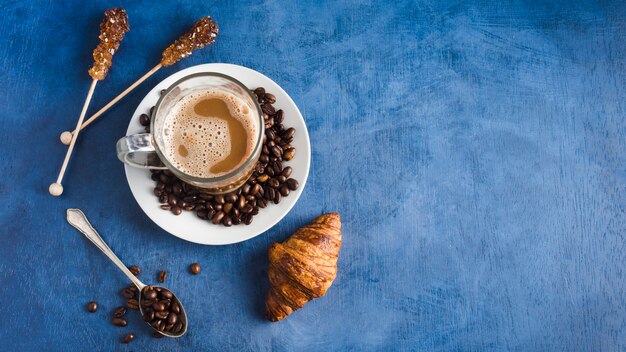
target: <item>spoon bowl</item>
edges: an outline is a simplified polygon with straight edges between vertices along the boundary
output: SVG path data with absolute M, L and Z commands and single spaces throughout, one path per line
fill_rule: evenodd
M 85 214 L 80 210 L 71 208 L 67 210 L 67 219 L 68 223 L 77 229 L 109 258 L 133 283 L 139 289 L 139 309 L 143 319 L 156 331 L 165 336 L 174 338 L 183 336 L 187 332 L 188 322 L 187 315 L 182 304 L 175 294 L 165 287 L 156 285 L 148 286 L 143 283 L 134 275 L 130 271 L 121 261 L 104 241 L 86 218 Z M 148 305 L 144 299 L 156 300 Z M 143 297 L 147 292 L 149 297 Z M 150 317 L 150 311 L 155 315 Z M 166 328 L 170 325 L 170 329 Z
M 187 332 L 188 322 L 186 312 L 178 297 L 168 289 L 162 286 L 151 285 L 149 286 L 145 286 L 140 290 L 138 302 L 139 304 L 139 309 L 143 320 L 155 330 L 165 336 L 174 338 L 183 336 Z M 164 291 L 168 292 L 172 295 L 170 306 L 165 309 L 170 308 L 176 304 L 178 307 L 177 312 L 171 309 L 166 319 L 170 319 L 172 314 L 176 315 L 176 321 L 172 322 L 174 325 L 170 331 L 160 329 L 152 323 L 155 319 L 155 312 L 153 308 L 154 304 L 159 302 L 156 298 L 158 295 L 163 293 Z M 154 299 L 146 298 L 144 294 L 149 291 L 152 291 L 156 293 Z M 175 332 L 177 323 L 182 323 L 180 330 Z M 153 300 L 157 302 L 147 302 L 150 300 Z M 167 326 L 164 323 L 163 326 Z

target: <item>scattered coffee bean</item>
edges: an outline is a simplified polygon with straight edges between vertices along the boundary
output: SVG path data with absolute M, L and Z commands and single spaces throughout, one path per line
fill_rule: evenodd
M 122 340 L 122 343 L 127 344 L 131 342 L 134 338 L 135 337 L 134 333 L 129 333 L 125 335 Z
M 137 276 L 141 274 L 141 268 L 135 265 L 129 267 L 129 269 L 133 275 Z
M 131 299 L 130 298 L 134 297 L 134 292 L 129 288 L 124 288 L 120 293 L 123 297 L 127 298 Z
M 194 263 L 192 264 L 191 264 L 189 269 L 192 274 L 196 275 L 200 273 L 201 269 L 199 264 L 198 263 Z
M 158 282 L 162 283 L 165 282 L 165 281 L 167 277 L 167 272 L 165 271 L 160 271 L 158 277 Z M 154 298 L 156 297 L 156 292 L 152 291 L 150 291 L 155 293 L 155 297 L 151 297 Z M 147 296 L 145 293 L 144 296 Z
M 93 301 L 89 302 L 88 301 L 87 308 L 88 312 L 89 312 L 93 313 L 97 311 L 98 307 L 98 306 L 97 302 Z
M 127 325 L 127 321 L 125 319 L 121 318 L 113 318 L 112 323 L 117 326 L 122 327 L 128 326 Z
M 119 307 L 114 310 L 113 315 L 114 318 L 119 318 L 123 317 L 126 313 L 126 308 L 122 306 Z
M 127 301 L 126 306 L 127 308 L 135 310 L 139 308 L 139 303 L 137 299 L 132 298 Z

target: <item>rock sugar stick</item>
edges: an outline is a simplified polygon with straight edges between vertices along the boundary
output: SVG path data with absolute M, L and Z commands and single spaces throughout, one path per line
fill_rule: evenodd
M 79 129 L 83 129 L 90 124 L 118 102 L 120 100 L 162 67 L 170 66 L 192 54 L 193 51 L 203 48 L 213 43 L 218 33 L 219 29 L 217 23 L 212 20 L 210 15 L 201 19 L 187 32 L 180 37 L 172 44 L 163 51 L 160 63 L 150 70 L 130 86 L 78 127 L 73 132 L 67 131 L 63 132 L 60 137 L 63 144 L 70 144 L 72 137 Z
M 127 31 L 129 32 L 128 17 L 124 9 L 121 8 L 107 9 L 104 14 L 104 18 L 100 25 L 100 42 L 93 52 L 94 63 L 89 73 L 93 80 L 90 87 L 77 123 L 77 129 L 81 126 L 94 91 L 97 82 L 105 78 L 112 63 L 112 59 Z M 71 136 L 69 143 L 69 147 L 56 182 L 49 185 L 49 191 L 52 196 L 60 196 L 63 192 L 63 187 L 61 183 L 65 172 L 79 133 L 78 131 Z

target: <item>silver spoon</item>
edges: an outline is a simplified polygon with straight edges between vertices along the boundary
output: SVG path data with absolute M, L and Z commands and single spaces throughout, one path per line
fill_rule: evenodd
M 122 272 L 132 281 L 139 291 L 139 307 L 142 317 L 145 316 L 142 304 L 143 291 L 147 286 L 143 283 L 135 276 L 128 269 L 108 246 L 89 222 L 84 213 L 80 210 L 71 208 L 67 210 L 67 219 L 68 223 L 77 229 L 105 254 L 109 259 L 113 261 Z M 186 333 L 188 324 L 186 313 L 180 300 L 172 293 L 173 297 L 172 301 L 176 301 L 180 307 L 180 314 L 178 314 L 178 319 L 182 319 L 183 326 L 182 330 L 177 333 L 158 330 L 148 323 L 154 330 L 168 337 L 180 337 Z M 167 290 L 165 287 L 152 285 L 151 288 L 159 288 Z

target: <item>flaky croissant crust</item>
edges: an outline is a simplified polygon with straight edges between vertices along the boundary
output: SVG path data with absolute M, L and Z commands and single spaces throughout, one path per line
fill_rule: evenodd
M 266 315 L 269 320 L 274 321 L 282 320 L 294 311 L 300 308 L 309 301 L 324 295 L 335 279 L 337 272 L 337 259 L 341 244 L 341 228 L 340 215 L 336 213 L 329 213 L 317 217 L 312 223 L 299 229 L 283 243 L 273 243 L 268 250 L 269 264 L 268 274 L 270 283 L 270 290 L 266 299 Z

